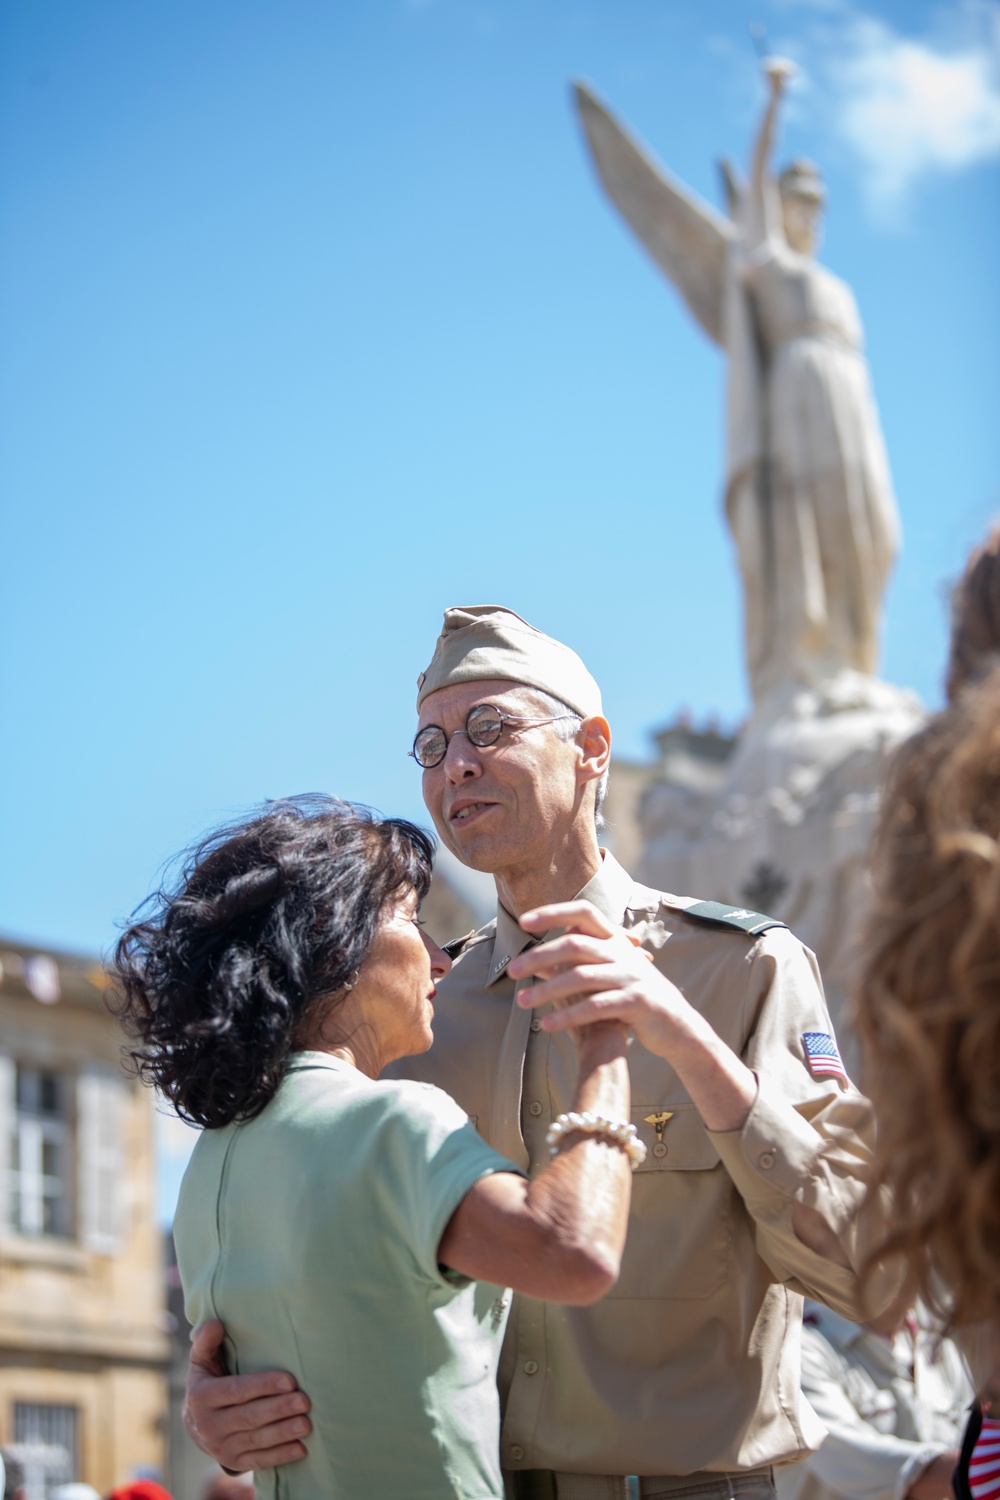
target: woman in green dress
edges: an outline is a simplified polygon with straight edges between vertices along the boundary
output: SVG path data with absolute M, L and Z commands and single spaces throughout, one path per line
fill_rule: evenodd
M 418 906 L 430 883 L 432 844 L 419 828 L 332 799 L 309 798 L 273 804 L 249 821 L 211 836 L 198 847 L 173 890 L 164 891 L 120 939 L 116 954 L 121 1017 L 134 1043 L 130 1053 L 141 1076 L 162 1091 L 183 1117 L 204 1127 L 182 1186 L 174 1230 L 188 1315 L 194 1324 L 221 1317 L 233 1374 L 286 1367 L 312 1395 L 312 1430 L 306 1459 L 256 1476 L 260 1496 L 391 1500 L 500 1500 L 496 1366 L 511 1288 L 547 1300 L 583 1304 L 597 1300 L 616 1279 L 625 1234 L 632 1155 L 624 1026 L 603 1022 L 580 1030 L 576 1113 L 557 1129 L 551 1162 L 533 1182 L 486 1145 L 456 1103 L 431 1085 L 378 1079 L 387 1063 L 431 1046 L 434 986 L 451 961 L 419 926 Z

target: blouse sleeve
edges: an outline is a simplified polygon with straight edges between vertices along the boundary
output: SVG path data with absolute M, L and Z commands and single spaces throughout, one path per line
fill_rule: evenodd
M 392 1106 L 386 1113 L 386 1124 L 379 1150 L 384 1158 L 377 1171 L 387 1214 L 397 1219 L 399 1228 L 406 1235 L 421 1273 L 438 1284 L 465 1285 L 466 1280 L 438 1265 L 438 1247 L 448 1223 L 463 1198 L 480 1178 L 496 1172 L 525 1173 L 482 1141 L 466 1113 L 447 1094 L 432 1085 L 403 1081 L 393 1085 L 394 1095 Z

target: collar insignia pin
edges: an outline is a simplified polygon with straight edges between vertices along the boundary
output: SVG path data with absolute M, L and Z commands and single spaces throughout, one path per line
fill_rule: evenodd
M 506 954 L 495 964 L 493 972 L 494 975 L 498 974 L 503 967 L 509 962 L 511 956 L 510 954 Z

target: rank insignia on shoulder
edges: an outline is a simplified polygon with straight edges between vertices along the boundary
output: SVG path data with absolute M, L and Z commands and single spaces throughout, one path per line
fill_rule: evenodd
M 830 1076 L 839 1078 L 846 1084 L 849 1080 L 835 1040 L 832 1035 L 824 1032 L 807 1032 L 801 1036 L 808 1066 L 813 1076 L 817 1078 Z
M 701 901 L 682 908 L 687 915 L 741 931 L 748 935 L 756 937 L 773 928 L 783 928 L 787 925 L 779 919 L 743 908 L 712 901 Z

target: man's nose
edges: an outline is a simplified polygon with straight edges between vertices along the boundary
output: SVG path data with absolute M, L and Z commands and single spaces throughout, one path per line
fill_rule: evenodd
M 455 732 L 449 739 L 443 764 L 446 776 L 453 784 L 481 774 L 481 766 L 476 748 L 464 732 Z

